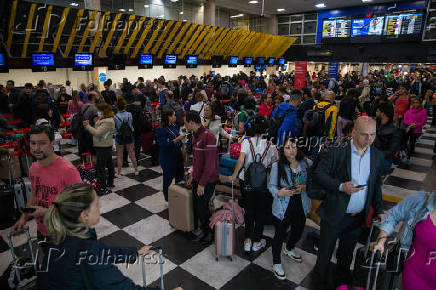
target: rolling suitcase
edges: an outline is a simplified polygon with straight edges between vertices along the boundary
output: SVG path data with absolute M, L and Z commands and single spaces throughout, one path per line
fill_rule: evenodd
M 224 256 L 228 257 L 230 261 L 233 261 L 233 255 L 235 251 L 235 241 L 236 239 L 235 234 L 234 211 L 234 206 L 232 202 L 232 222 L 230 223 L 225 221 L 223 222 L 217 222 L 215 225 L 215 235 L 216 257 L 216 261 L 218 261 L 220 256 Z M 232 181 L 232 201 L 234 197 L 233 192 L 234 186 Z
M 21 178 L 17 179 L 14 185 L 15 198 L 17 207 L 17 209 L 21 209 L 26 207 L 27 202 L 30 198 L 31 194 L 31 183 L 30 178 L 26 177 L 25 178 Z
M 164 263 L 163 259 L 162 248 L 158 247 L 154 247 L 149 250 L 156 251 L 159 253 L 159 257 L 160 275 L 160 289 L 163 290 L 164 290 L 164 286 L 163 267 L 163 263 Z M 145 255 L 141 256 L 142 262 L 142 269 L 143 283 L 143 287 L 146 288 L 146 279 L 145 260 Z
M 3 224 L 3 223 L 8 222 L 14 221 L 15 217 L 14 191 L 13 187 L 9 184 L 2 184 L 4 185 L 0 185 L 0 223 Z
M 193 211 L 194 213 L 193 202 L 192 191 L 183 186 L 177 185 L 171 185 L 168 190 L 168 200 L 169 220 L 169 224 L 175 228 L 182 231 L 190 231 L 194 230 L 194 218 Z
M 8 280 L 8 282 L 10 289 L 36 289 L 36 279 L 37 267 L 36 256 L 33 248 L 32 241 L 29 231 L 29 229 L 26 225 L 23 229 L 8 234 L 8 239 L 10 250 L 12 257 L 12 268 Z M 29 249 L 30 257 L 17 257 L 13 244 L 12 237 L 21 233 L 25 233 L 27 238 L 27 242 Z

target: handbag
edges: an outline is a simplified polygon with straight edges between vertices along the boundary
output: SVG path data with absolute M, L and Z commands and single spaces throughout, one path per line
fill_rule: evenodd
M 394 274 L 401 274 L 404 268 L 404 263 L 406 259 L 407 253 L 404 249 L 401 244 L 401 239 L 403 231 L 404 233 L 404 228 L 407 224 L 404 224 L 398 235 L 399 238 L 395 242 L 390 244 L 392 246 L 387 250 L 386 267 L 386 271 L 391 272 Z M 415 227 L 418 221 L 419 216 L 420 216 L 427 206 L 430 197 L 430 193 L 426 193 L 426 197 L 424 203 L 414 217 L 411 226 L 407 229 L 406 236 L 407 237 L 412 233 L 414 234 Z

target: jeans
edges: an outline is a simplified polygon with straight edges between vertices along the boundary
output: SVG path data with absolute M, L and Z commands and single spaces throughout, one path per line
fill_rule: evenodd
M 414 154 L 415 150 L 415 147 L 417 140 L 421 134 L 420 133 L 416 134 L 409 132 L 406 136 L 406 140 L 408 140 L 407 147 L 407 158 L 410 159 L 410 157 Z
M 245 239 L 251 239 L 252 242 L 260 242 L 264 228 L 266 212 L 265 211 L 265 195 L 268 194 L 267 189 L 265 192 L 251 191 L 247 192 L 244 188 L 244 184 L 243 181 L 240 181 L 240 185 L 244 199 L 244 208 L 245 212 L 244 216 L 245 224 Z
M 113 184 L 115 172 L 112 157 L 112 147 L 96 147 L 97 157 L 96 171 L 97 179 L 100 184 L 101 190 L 106 189 L 107 185 Z M 105 169 L 108 168 L 108 176 L 106 179 L 106 174 Z
M 355 216 L 344 216 L 340 223 L 333 226 L 323 219 L 321 222 L 319 248 L 317 261 L 315 267 L 316 275 L 319 277 L 321 284 L 325 284 L 329 272 L 330 260 L 336 245 L 336 242 L 339 237 L 339 244 L 336 255 L 337 260 L 336 275 L 336 285 L 351 284 L 352 276 L 350 270 L 350 265 L 352 261 L 354 249 L 359 238 L 362 226 L 364 222 L 364 217 L 362 213 Z
M 197 195 L 198 182 L 193 179 L 192 186 L 193 197 L 194 213 L 194 227 L 198 229 L 198 219 L 201 223 L 201 229 L 204 233 L 208 233 L 210 229 L 209 228 L 209 219 L 211 215 L 209 204 L 211 198 L 215 190 L 215 182 L 211 183 L 207 183 L 204 189 L 204 193 L 201 197 Z
M 279 220 L 278 218 L 274 217 L 275 227 L 275 233 L 272 244 L 273 264 L 281 264 L 281 255 L 282 245 L 286 238 L 287 231 L 290 225 L 291 227 L 290 235 L 287 242 L 286 247 L 289 250 L 293 249 L 302 236 L 305 227 L 306 217 L 303 208 L 302 204 L 301 195 L 296 195 L 291 197 L 286 211 L 283 220 Z
M 393 158 L 385 158 L 383 162 L 383 174 L 386 175 L 388 174 L 392 166 L 393 160 Z

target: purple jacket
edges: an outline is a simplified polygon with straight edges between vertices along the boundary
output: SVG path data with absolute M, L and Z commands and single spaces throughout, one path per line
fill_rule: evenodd
M 411 124 L 415 123 L 416 125 L 412 132 L 414 134 L 421 134 L 422 132 L 422 128 L 426 122 L 427 120 L 427 113 L 426 109 L 421 108 L 417 109 L 412 108 L 408 110 L 407 110 L 404 116 L 404 120 L 403 121 L 405 126 L 409 126 Z
M 218 152 L 216 144 L 216 139 L 214 135 L 205 127 L 201 126 L 193 136 L 192 144 L 193 148 L 193 179 L 198 181 L 199 185 L 204 186 L 208 183 L 216 182 L 219 178 L 218 168 Z

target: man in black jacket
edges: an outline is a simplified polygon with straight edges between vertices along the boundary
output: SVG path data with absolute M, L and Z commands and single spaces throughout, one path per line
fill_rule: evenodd
M 106 103 L 107 103 L 113 106 L 116 102 L 117 100 L 115 92 L 111 90 L 110 85 L 111 85 L 110 82 L 106 81 L 105 81 L 104 85 L 105 91 L 104 89 L 101 93 Z
M 354 250 L 371 205 L 379 219 L 384 219 L 381 186 L 382 163 L 383 155 L 372 144 L 376 136 L 376 121 L 364 115 L 356 120 L 350 144 L 331 150 L 320 162 L 313 174 L 312 183 L 323 190 L 308 193 L 311 198 L 323 199 L 323 201 L 317 212 L 321 218 L 321 227 L 318 258 L 315 268 L 315 272 L 321 283 L 313 289 L 331 288 L 327 285 L 328 272 L 331 257 L 336 245 L 336 241 L 339 237 L 339 246 L 337 252 L 337 268 L 335 286 L 345 284 L 350 285 L 351 280 L 350 265 L 352 261 Z
M 377 124 L 377 133 L 374 145 L 377 149 L 383 153 L 383 173 L 384 175 L 388 174 L 390 169 L 392 165 L 394 156 L 401 146 L 402 134 L 399 128 L 396 127 L 393 122 L 394 112 L 393 105 L 389 102 L 383 102 L 378 105 L 376 112 Z
M 33 116 L 32 95 L 32 91 L 33 87 L 31 83 L 26 83 L 21 95 L 19 96 L 18 101 L 14 104 L 13 109 L 13 114 L 14 118 L 20 119 L 23 120 L 29 127 L 33 122 Z

